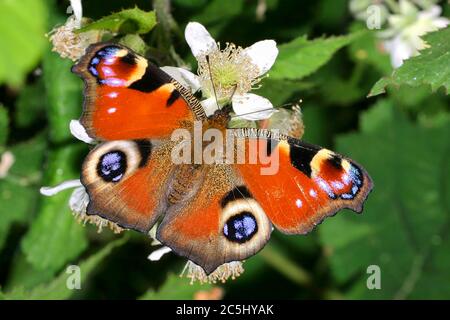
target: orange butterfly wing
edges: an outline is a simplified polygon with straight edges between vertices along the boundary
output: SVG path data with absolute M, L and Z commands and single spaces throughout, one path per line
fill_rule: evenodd
M 129 49 L 117 44 L 101 43 L 90 46 L 85 54 L 72 70 L 83 78 L 85 84 L 83 113 L 80 121 L 90 136 L 98 140 L 107 141 L 94 148 L 84 161 L 81 180 L 89 195 L 90 200 L 86 213 L 100 216 L 116 223 L 125 228 L 147 232 L 165 210 L 165 184 L 169 183 L 172 166 L 170 159 L 169 137 L 174 129 L 182 127 L 191 127 L 194 119 L 203 119 L 205 116 L 198 101 L 192 97 L 190 92 L 153 64 Z M 115 181 L 108 178 L 115 175 Z
M 86 189 L 90 199 L 87 209 L 88 214 L 97 215 L 116 223 L 123 228 L 132 229 L 147 233 L 166 209 L 165 191 L 170 181 L 172 167 L 167 165 L 170 161 L 170 147 L 165 143 L 149 140 L 134 141 L 126 140 L 118 140 L 102 143 L 95 147 L 88 155 L 83 164 L 81 180 Z
M 293 138 L 287 137 L 280 140 L 272 139 L 247 139 L 247 150 L 251 140 L 262 150 L 269 150 L 265 153 L 272 164 L 278 163 L 276 173 L 265 175 L 260 171 L 268 166 L 260 162 L 253 164 L 249 163 L 237 164 L 236 167 L 242 176 L 251 193 L 261 205 L 271 221 L 280 231 L 289 234 L 304 234 L 310 231 L 325 218 L 344 208 L 348 208 L 360 213 L 366 198 L 373 186 L 372 181 L 364 169 L 353 161 L 326 149 L 303 142 Z
M 182 127 L 187 127 L 196 119 L 202 119 L 206 117 L 199 104 L 194 100 L 189 92 L 164 72 L 146 59 L 127 48 L 116 44 L 102 43 L 92 45 L 88 48 L 85 54 L 72 70 L 85 80 L 85 100 L 81 122 L 90 136 L 99 140 L 115 140 L 161 138 L 168 138 L 174 129 Z M 188 104 L 185 99 L 193 102 Z
M 272 226 L 262 208 L 248 192 L 238 174 L 230 165 L 204 165 L 200 170 L 201 178 L 196 179 L 197 184 L 192 186 L 194 193 L 191 198 L 184 202 L 177 203 L 168 208 L 167 212 L 157 230 L 157 239 L 177 253 L 187 258 L 203 268 L 207 274 L 212 273 L 219 266 L 227 262 L 243 260 L 257 253 L 268 242 L 272 230 Z

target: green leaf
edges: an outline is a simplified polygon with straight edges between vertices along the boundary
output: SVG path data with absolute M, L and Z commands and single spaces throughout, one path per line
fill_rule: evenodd
M 312 83 L 296 81 L 288 80 L 276 80 L 271 78 L 273 77 L 269 77 L 264 79 L 261 83 L 261 87 L 253 92 L 257 94 L 265 97 L 269 99 L 275 107 L 281 106 L 284 103 L 289 102 L 294 103 L 298 102 L 299 98 L 295 96 L 298 92 L 303 92 L 313 87 Z M 287 101 L 292 97 L 293 101 Z
M 208 0 L 174 0 L 174 3 L 177 5 L 185 7 L 194 7 L 192 8 L 203 6 L 207 4 Z
M 355 83 L 339 77 L 335 75 L 331 75 L 328 79 L 323 82 L 323 86 L 319 88 L 324 101 L 331 105 L 348 106 L 352 105 L 356 101 L 364 97 L 367 90 L 364 90 Z
M 87 242 L 84 229 L 82 225 L 78 224 L 71 213 L 68 203 L 71 191 L 65 191 L 51 197 L 42 197 L 39 213 L 36 219 L 27 233 L 22 240 L 22 248 L 27 257 L 27 260 L 35 267 L 42 270 L 45 269 L 56 272 L 69 261 L 77 257 L 87 246 Z M 81 150 L 79 146 L 67 146 L 51 153 L 48 167 L 45 171 L 48 176 L 45 183 L 52 186 L 67 180 L 79 177 L 79 169 L 78 165 L 73 163 L 78 160 Z
M 79 32 L 84 32 L 92 30 L 107 30 L 113 33 L 127 34 L 132 33 L 143 34 L 147 33 L 153 29 L 157 22 L 155 12 L 151 11 L 147 12 L 135 7 L 136 8 L 123 10 L 121 11 L 102 18 L 87 25 L 80 29 Z
M 273 268 L 282 274 L 294 283 L 300 286 L 308 286 L 311 284 L 312 278 L 308 271 L 307 271 L 293 261 L 288 257 L 286 252 L 283 253 L 283 249 L 279 245 L 275 239 L 273 239 L 270 244 L 266 245 L 262 251 L 259 254 L 265 262 L 269 264 Z
M 70 120 L 79 118 L 82 108 L 82 81 L 70 71 L 73 63 L 67 59 L 61 59 L 56 53 L 48 51 L 44 56 L 43 65 L 43 73 L 45 89 L 47 96 L 47 115 L 50 126 L 50 141 L 58 143 L 73 139 L 69 129 L 69 124 Z
M 0 1 L 0 28 L 1 32 L 0 41 L 0 84 L 7 83 L 13 86 L 17 86 L 22 83 L 26 75 L 38 62 L 45 47 L 47 41 L 45 37 L 47 17 L 47 12 L 44 0 L 24 0 L 22 1 Z
M 306 141 L 312 141 L 316 144 L 323 146 L 331 145 L 328 137 L 333 133 L 333 127 L 329 125 L 333 118 L 330 115 L 328 108 L 316 108 L 318 107 L 307 100 L 301 107 L 303 120 L 305 126 L 305 130 L 304 135 L 302 139 Z
M 349 5 L 347 0 L 322 0 L 315 3 L 317 7 L 315 13 L 315 19 L 316 23 L 322 26 L 328 30 L 341 27 L 343 23 L 342 17 L 346 14 Z
M 394 107 L 392 101 L 388 100 L 379 100 L 374 106 L 366 111 L 360 118 L 360 127 L 361 131 L 375 133 L 383 127 L 386 123 L 390 122 L 392 117 L 392 113 L 390 109 Z
M 4 106 L 0 105 L 0 155 L 2 151 L 2 150 L 6 143 L 8 138 L 9 125 L 9 121 L 8 112 L 6 108 Z
M 46 98 L 43 92 L 45 92 L 44 83 L 41 77 L 37 82 L 32 85 L 24 87 L 21 91 L 18 99 L 16 105 L 14 117 L 15 123 L 19 128 L 25 128 L 30 126 L 40 119 L 41 121 L 45 114 Z
M 450 261 L 448 257 L 448 227 L 450 220 L 448 190 L 450 183 L 448 160 L 450 156 L 450 145 L 447 138 L 450 134 L 450 123 L 433 128 L 424 128 L 410 122 L 389 101 L 382 101 L 363 115 L 361 123 L 362 132 L 340 136 L 337 142 L 337 149 L 342 153 L 353 158 L 362 164 L 373 178 L 375 186 L 367 201 L 362 215 L 345 212 L 326 222 L 320 228 L 321 241 L 332 254 L 329 258 L 332 272 L 339 283 L 352 283 L 348 296 L 352 298 L 450 298 L 450 288 L 447 283 L 450 276 Z M 365 272 L 370 265 L 378 265 L 381 269 L 381 290 L 369 290 L 365 284 L 369 275 Z
M 142 55 L 145 55 L 145 53 L 148 48 L 147 44 L 145 42 L 141 37 L 141 36 L 134 34 L 128 34 L 126 35 L 120 39 L 119 43 L 125 46 Z
M 41 170 L 44 153 L 46 145 L 43 134 L 29 141 L 16 145 L 7 151 L 13 156 L 13 163 L 6 176 L 0 179 L 0 200 L 1 204 L 0 209 L 0 248 L 2 247 L 10 227 L 14 223 L 19 223 L 24 224 L 29 222 L 34 213 L 37 202 L 39 184 L 41 180 Z
M 301 79 L 311 74 L 316 71 L 322 66 L 328 62 L 336 51 L 352 42 L 363 34 L 363 32 L 348 34 L 350 35 L 309 40 L 304 36 L 299 37 L 288 43 L 279 46 L 279 54 L 275 64 L 269 73 L 271 78 L 276 79 Z
M 196 281 L 194 284 L 190 284 L 190 280 L 186 278 L 182 278 L 178 276 L 173 274 L 169 274 L 168 277 L 162 286 L 158 291 L 151 289 L 139 298 L 142 300 L 190 300 L 194 298 L 194 294 L 199 291 L 207 290 L 211 288 L 211 284 L 200 284 Z
M 388 54 L 382 52 L 379 45 L 379 40 L 376 35 L 376 32 L 366 32 L 360 37 L 351 43 L 348 48 L 351 58 L 357 63 L 365 63 L 369 64 L 374 67 L 383 75 L 389 74 L 392 70 L 390 59 Z M 367 28 L 365 24 L 355 23 L 351 26 L 351 32 L 356 32 L 365 28 Z
M 192 21 L 200 21 L 201 23 L 206 25 L 223 24 L 229 23 L 232 18 L 238 15 L 243 11 L 244 7 L 244 0 L 230 0 L 226 1 L 218 0 L 211 0 L 204 6 L 202 11 L 198 14 L 193 17 Z M 216 26 L 212 26 L 214 30 L 213 34 L 220 30 Z
M 0 298 L 15 300 L 45 300 L 68 299 L 77 293 L 79 291 L 72 289 L 68 289 L 67 284 L 68 279 L 71 274 L 64 270 L 53 280 L 49 283 L 37 286 L 31 290 L 26 290 L 22 288 L 14 288 L 11 292 L 0 294 Z M 123 237 L 107 245 L 102 249 L 79 264 L 81 280 L 80 281 L 82 291 L 89 277 L 103 260 L 117 247 L 123 245 L 126 241 L 128 237 Z
M 10 271 L 8 274 L 7 282 L 2 286 L 2 290 L 5 292 L 14 290 L 14 288 L 20 288 L 26 290 L 32 289 L 38 285 L 49 282 L 54 278 L 54 273 L 50 270 L 43 270 L 34 268 L 26 259 L 26 257 L 21 250 L 17 250 L 11 262 L 10 266 Z
M 369 97 L 384 93 L 386 86 L 391 85 L 397 87 L 405 84 L 413 87 L 417 87 L 425 84 L 431 86 L 432 91 L 436 91 L 439 87 L 444 87 L 448 95 L 450 83 L 450 30 L 450 26 L 445 29 L 428 34 L 424 38 L 430 47 L 421 51 L 419 55 L 405 61 L 402 66 L 397 69 L 388 77 L 384 77 L 374 84 L 370 92 Z

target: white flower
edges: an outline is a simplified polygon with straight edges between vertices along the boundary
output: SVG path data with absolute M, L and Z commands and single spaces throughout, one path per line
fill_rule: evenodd
M 81 0 L 70 0 L 70 7 L 72 10 L 75 20 L 78 24 L 78 28 L 81 27 L 82 13 L 83 13 L 82 9 L 82 5 Z
M 94 144 L 95 140 L 88 135 L 85 129 L 78 120 L 71 120 L 69 125 L 70 131 L 73 136 L 79 140 L 84 142 L 88 144 Z
M 164 246 L 158 249 L 153 251 L 148 257 L 149 260 L 152 261 L 159 261 L 162 257 L 164 255 L 172 251 L 169 247 Z
M 192 284 L 196 281 L 198 281 L 202 284 L 209 283 L 217 283 L 218 281 L 224 283 L 230 278 L 233 280 L 240 276 L 244 272 L 243 263 L 240 261 L 235 261 L 223 264 L 210 274 L 206 275 L 205 270 L 191 261 L 188 261 L 180 275 L 181 276 L 185 276 L 190 279 L 191 279 L 190 283 Z
M 193 54 L 197 59 L 203 55 L 207 53 L 217 49 L 217 44 L 216 42 L 209 33 L 204 26 L 199 23 L 195 22 L 191 22 L 186 26 L 185 33 L 185 37 L 186 41 L 190 47 Z
M 48 196 L 53 196 L 64 190 L 76 188 L 82 186 L 81 181 L 78 179 L 74 179 L 76 180 L 71 180 L 65 181 L 53 187 L 41 187 L 39 192 L 43 195 Z
M 185 69 L 176 67 L 168 66 L 164 66 L 166 67 L 161 67 L 161 69 L 170 75 L 186 88 L 190 89 L 194 93 L 198 91 L 201 87 L 201 84 L 199 79 L 196 75 L 189 71 Z
M 89 203 L 89 197 L 84 187 L 80 181 L 80 186 L 74 189 L 71 196 L 69 200 L 69 206 L 73 212 L 77 215 L 81 216 L 86 214 L 86 210 Z
M 6 151 L 1 155 L 0 162 L 0 179 L 6 177 L 9 171 L 13 165 L 15 161 L 15 157 L 14 156 L 10 151 Z
M 401 0 L 399 4 L 399 12 L 388 17 L 389 28 L 385 31 L 381 32 L 380 37 L 385 38 L 384 45 L 385 49 L 390 53 L 392 67 L 397 68 L 402 65 L 404 60 L 419 54 L 419 51 L 429 46 L 421 37 L 428 33 L 445 27 L 450 23 L 449 19 L 440 16 L 442 9 L 437 5 L 431 5 L 428 9 L 420 11 L 415 5 L 406 0 Z
M 68 10 L 69 13 L 73 12 L 73 15 L 69 16 L 65 24 L 57 28 L 54 28 L 49 34 L 53 46 L 52 50 L 58 53 L 63 58 L 68 58 L 75 61 L 85 54 L 85 49 L 91 44 L 100 41 L 102 36 L 103 32 L 99 30 L 93 30 L 76 34 L 75 30 L 80 29 L 86 22 L 88 20 L 82 17 L 82 5 L 81 0 L 70 0 L 71 5 Z
M 269 118 L 274 112 L 273 106 L 269 100 L 261 96 L 250 93 L 246 93 L 248 94 L 234 96 L 232 100 L 233 108 L 234 111 L 239 118 L 252 121 L 260 120 Z
M 276 42 L 272 40 L 266 40 L 260 41 L 245 49 L 228 42 L 222 50 L 204 26 L 196 22 L 190 22 L 185 29 L 185 38 L 198 62 L 198 76 L 184 69 L 169 67 L 162 68 L 179 82 L 190 87 L 193 92 L 201 89 L 203 95 L 206 99 L 201 102 L 207 115 L 212 115 L 215 111 L 231 102 L 234 111 L 238 117 L 247 120 L 259 120 L 269 118 L 275 110 L 269 100 L 255 94 L 249 93 L 273 65 L 278 54 Z

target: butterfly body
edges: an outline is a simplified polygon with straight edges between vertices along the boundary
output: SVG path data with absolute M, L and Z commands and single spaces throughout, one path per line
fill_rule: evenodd
M 98 215 L 123 227 L 147 233 L 158 222 L 157 239 L 177 253 L 186 257 L 202 267 L 209 274 L 223 263 L 248 258 L 260 250 L 267 242 L 274 227 L 287 234 L 305 234 L 325 218 L 346 207 L 360 213 L 364 201 L 372 187 L 371 179 L 362 167 L 353 161 L 333 152 L 269 130 L 247 129 L 228 129 L 229 111 L 223 108 L 208 118 L 198 101 L 191 92 L 150 62 L 125 47 L 114 44 L 97 44 L 90 47 L 85 55 L 72 70 L 85 80 L 85 102 L 81 122 L 90 136 L 101 142 L 89 154 L 83 164 L 81 180 L 89 195 L 87 214 Z

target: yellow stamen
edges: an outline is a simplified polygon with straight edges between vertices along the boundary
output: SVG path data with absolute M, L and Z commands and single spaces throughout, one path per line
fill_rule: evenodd
M 219 48 L 211 51 L 199 58 L 199 67 L 198 72 L 202 86 L 206 91 L 206 95 L 211 97 L 215 93 L 219 102 L 225 104 L 229 102 L 233 94 L 237 94 L 242 95 L 249 91 L 261 80 L 258 76 L 260 71 L 257 66 L 253 64 L 249 56 L 245 53 L 243 48 L 235 45 L 231 43 L 227 43 L 225 49 L 221 50 Z

